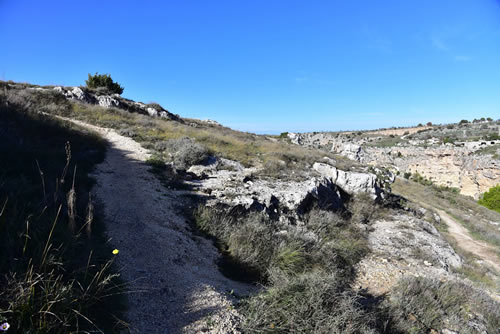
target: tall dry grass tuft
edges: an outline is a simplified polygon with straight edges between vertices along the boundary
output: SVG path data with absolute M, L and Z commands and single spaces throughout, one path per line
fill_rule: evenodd
M 29 95 L 12 98 L 0 90 L 0 128 L 7 131 L 0 131 L 0 157 L 16 157 L 16 159 L 0 159 L 0 320 L 10 323 L 9 333 L 47 334 L 80 333 L 116 333 L 126 304 L 124 294 L 126 290 L 113 263 L 112 248 L 107 243 L 102 222 L 91 201 L 87 202 L 86 197 L 94 181 L 88 176 L 94 165 L 104 158 L 106 146 L 99 138 L 69 124 L 54 120 L 38 113 L 41 102 Z
M 73 235 L 75 234 L 76 226 L 76 198 L 75 183 L 76 169 L 76 165 L 75 167 L 73 177 L 73 181 L 72 186 L 67 195 L 67 201 L 68 223 L 68 228 L 71 234 Z
M 92 224 L 94 217 L 94 206 L 92 202 L 92 199 L 91 194 L 89 191 L 89 196 L 88 203 L 86 211 L 86 216 L 85 223 L 84 225 L 87 237 L 89 239 L 91 238 L 92 228 Z

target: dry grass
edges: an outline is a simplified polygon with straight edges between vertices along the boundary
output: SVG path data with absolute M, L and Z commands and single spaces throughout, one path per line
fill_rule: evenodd
M 444 191 L 432 186 L 426 186 L 410 181 L 399 178 L 392 186 L 393 192 L 417 203 L 423 203 L 428 206 L 440 209 L 446 212 L 456 219 L 467 228 L 473 237 L 487 242 L 495 247 L 500 247 L 500 232 L 496 226 L 489 222 L 500 222 L 500 213 L 488 209 L 478 204 L 472 198 L 448 191 Z
M 235 216 L 223 210 L 200 207 L 196 215 L 196 221 L 198 228 L 216 239 L 224 253 L 231 258 L 230 265 L 239 264 L 238 270 L 245 270 L 262 282 L 266 284 L 266 289 L 261 293 L 246 300 L 241 309 L 246 319 L 242 329 L 249 333 L 369 333 L 374 330 L 375 322 L 371 313 L 364 311 L 359 302 L 359 298 L 351 290 L 349 286 L 355 276 L 354 265 L 369 252 L 365 232 L 352 222 L 349 213 L 338 213 L 314 209 L 304 216 L 306 223 L 304 228 L 280 224 L 259 213 L 252 213 L 242 216 Z M 224 273 L 228 268 L 222 268 Z
M 182 119 L 178 121 L 151 117 L 114 108 L 108 108 L 66 100 L 63 95 L 52 90 L 16 89 L 0 81 L 0 89 L 4 90 L 11 100 L 15 100 L 26 105 L 35 106 L 41 111 L 51 114 L 69 117 L 104 127 L 116 129 L 122 134 L 133 138 L 149 149 L 155 151 L 155 145 L 162 142 L 187 138 L 191 138 L 204 147 L 213 155 L 241 162 L 245 166 L 263 167 L 259 175 L 283 178 L 300 176 L 301 172 L 310 167 L 315 162 L 327 157 L 334 159 L 339 169 L 348 170 L 357 166 L 356 163 L 323 150 L 306 148 L 296 145 L 290 144 L 285 141 L 245 132 L 235 131 L 226 127 L 192 119 Z
M 462 333 L 480 333 L 484 330 L 489 333 L 495 333 L 500 325 L 500 309 L 499 304 L 486 295 L 467 284 L 453 281 L 443 282 L 436 279 L 410 277 L 402 280 L 391 292 L 386 302 L 391 314 L 391 324 L 394 330 L 398 330 L 405 333 L 429 333 L 433 330 L 440 333 L 444 329 L 450 330 Z
M 205 147 L 215 155 L 240 162 L 246 166 L 265 166 L 268 171 L 276 171 L 275 175 L 279 175 L 280 171 L 293 170 L 303 169 L 326 156 L 337 159 L 340 168 L 349 169 L 353 164 L 346 159 L 335 156 L 328 152 L 314 149 L 309 149 L 279 141 L 272 140 L 267 137 L 233 130 L 222 126 L 208 124 L 200 121 L 188 119 L 179 122 L 151 117 L 114 108 L 105 108 L 98 106 L 66 101 L 64 97 L 52 91 L 16 90 L 9 89 L 8 93 L 18 100 L 27 101 L 31 104 L 40 102 L 45 106 L 40 110 L 50 113 L 81 120 L 96 125 L 116 129 L 125 135 L 129 135 L 149 149 L 155 149 L 155 143 L 184 138 L 191 138 Z
M 498 244 L 499 234 L 495 226 L 488 223 L 491 221 L 500 221 L 500 214 L 479 205 L 470 198 L 452 192 L 440 191 L 436 188 L 431 186 L 426 186 L 410 181 L 399 179 L 393 186 L 393 191 L 414 202 L 406 205 L 410 207 L 419 207 L 418 203 L 423 203 L 430 207 L 436 207 L 447 212 L 468 229 L 472 236 L 489 243 L 494 246 Z M 488 289 L 496 293 L 500 293 L 500 288 L 498 274 L 493 269 L 480 264 L 478 258 L 460 247 L 452 236 L 447 233 L 447 226 L 442 222 L 436 222 L 433 217 L 433 213 L 427 210 L 426 219 L 432 222 L 442 234 L 445 239 L 464 260 L 464 264 L 459 268 L 453 268 L 453 271 L 461 277 L 469 279 L 482 288 Z
M 95 165 L 104 159 L 106 147 L 104 142 L 96 136 L 65 122 L 58 121 L 38 113 L 43 104 L 29 94 L 11 95 L 0 89 L 0 270 L 0 321 L 6 321 L 11 325 L 9 333 L 76 333 L 99 332 L 113 333 L 115 324 L 124 307 L 123 290 L 115 268 L 111 265 L 113 255 L 105 237 L 99 210 L 95 210 L 89 194 L 93 181 L 88 175 Z M 53 104 L 53 111 L 65 106 L 64 102 L 60 105 Z

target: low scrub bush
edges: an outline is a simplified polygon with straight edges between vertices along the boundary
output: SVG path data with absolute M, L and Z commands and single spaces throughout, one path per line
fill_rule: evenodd
M 428 333 L 432 331 L 441 332 L 445 329 L 462 333 L 479 333 L 483 332 L 494 333 L 500 328 L 500 305 L 484 293 L 475 290 L 472 286 L 456 281 L 443 282 L 437 279 L 412 277 L 403 279 L 390 293 L 389 297 L 386 301 L 386 305 L 389 309 L 391 314 L 394 328 L 406 333 Z
M 250 333 L 361 333 L 375 333 L 373 315 L 364 311 L 359 303 L 358 297 L 343 286 L 342 281 L 333 273 L 318 271 L 313 271 L 293 276 L 285 274 L 279 270 L 275 270 L 270 276 L 270 286 L 265 292 L 251 298 L 245 302 L 242 310 L 246 317 L 243 326 L 244 331 Z
M 186 169 L 193 165 L 203 163 L 209 156 L 209 150 L 191 138 L 186 137 L 184 138 L 167 140 L 155 144 L 154 148 L 161 152 L 166 152 L 172 159 L 175 166 L 181 169 Z
M 305 226 L 301 227 L 281 224 L 260 213 L 250 213 L 226 212 L 220 209 L 200 207 L 195 215 L 198 228 L 216 239 L 223 252 L 231 258 L 231 264 L 239 263 L 240 269 L 254 274 L 260 282 L 266 284 L 266 289 L 261 293 L 245 301 L 242 310 L 246 320 L 243 327 L 246 332 L 253 333 L 269 332 L 284 333 L 354 333 L 371 331 L 372 321 L 371 315 L 363 311 L 356 296 L 349 287 L 355 275 L 354 265 L 369 252 L 366 236 L 349 218 L 349 212 L 337 213 L 314 208 L 304 216 Z M 227 268 L 222 268 L 222 272 L 227 272 Z

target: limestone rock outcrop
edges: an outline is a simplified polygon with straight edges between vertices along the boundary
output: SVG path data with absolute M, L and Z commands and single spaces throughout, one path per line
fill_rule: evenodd
M 351 195 L 361 193 L 367 193 L 371 195 L 373 199 L 378 198 L 382 192 L 377 183 L 377 179 L 376 175 L 370 173 L 348 172 L 340 170 L 328 164 L 315 162 L 313 165 L 313 169 L 315 170 L 334 184 L 338 186 L 347 193 Z
M 343 209 L 345 203 L 351 195 L 362 193 L 368 193 L 374 200 L 382 196 L 383 190 L 379 187 L 376 176 L 370 173 L 352 172 L 343 171 L 324 163 L 315 163 L 308 176 L 299 181 L 258 178 L 253 176 L 259 171 L 255 168 L 245 168 L 238 163 L 223 159 L 214 159 L 209 163 L 202 166 L 192 166 L 187 172 L 194 175 L 197 179 L 188 181 L 193 186 L 210 195 L 206 205 L 210 206 L 223 204 L 234 210 L 264 212 L 274 219 L 285 221 L 300 222 L 302 215 L 306 213 L 314 206 L 329 210 Z
M 119 107 L 120 104 L 118 100 L 110 96 L 105 95 L 103 96 L 98 96 L 96 97 L 99 105 L 107 108 L 112 107 Z
M 66 98 L 79 101 L 83 103 L 94 104 L 107 108 L 116 108 L 151 116 L 152 117 L 159 117 L 178 121 L 182 122 L 182 119 L 177 115 L 173 114 L 156 104 L 155 107 L 139 102 L 137 102 L 124 98 L 117 94 L 109 95 L 102 95 L 94 92 L 83 87 L 63 87 L 59 86 L 53 88 L 53 90 L 60 93 L 66 97 Z M 44 88 L 39 88 L 42 90 L 47 90 Z
M 421 128 L 401 129 L 374 132 L 358 133 L 288 133 L 288 137 L 292 143 L 299 145 L 326 149 L 360 163 L 390 168 L 402 175 L 406 173 L 418 173 L 438 185 L 446 186 L 459 189 L 461 194 L 470 196 L 476 199 L 490 188 L 500 183 L 500 148 L 490 153 L 478 153 L 492 146 L 499 147 L 500 140 L 484 140 L 468 141 L 443 144 L 441 139 L 430 136 L 426 139 L 402 139 L 410 134 L 429 130 L 429 126 Z M 385 140 L 385 144 L 379 146 L 377 142 Z M 393 138 L 393 143 L 386 141 Z M 394 137 L 403 134 L 401 138 Z M 495 129 L 493 124 L 490 129 Z

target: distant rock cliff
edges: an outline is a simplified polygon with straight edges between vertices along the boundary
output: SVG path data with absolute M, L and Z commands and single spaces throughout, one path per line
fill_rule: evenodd
M 404 136 L 400 138 L 392 136 L 376 136 L 376 132 L 370 132 L 362 135 L 349 133 L 289 133 L 288 137 L 292 143 L 303 146 L 320 147 L 361 163 L 392 168 L 402 174 L 407 173 L 418 173 L 438 185 L 458 188 L 461 194 L 477 198 L 490 188 L 500 183 L 500 161 L 499 156 L 500 140 L 491 140 L 467 141 L 444 144 L 437 138 L 433 138 L 430 134 L 427 140 L 404 140 Z M 376 145 L 376 141 L 385 140 L 393 138 L 394 144 Z

